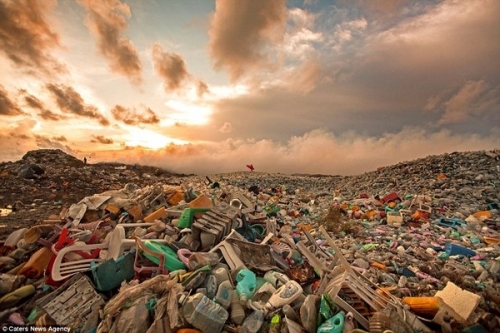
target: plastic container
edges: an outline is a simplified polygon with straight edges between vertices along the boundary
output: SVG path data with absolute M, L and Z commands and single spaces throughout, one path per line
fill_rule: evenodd
M 188 297 L 182 307 L 182 313 L 187 322 L 191 324 L 194 327 L 201 330 L 205 333 L 221 333 L 225 323 L 229 316 L 228 312 L 222 306 L 211 300 L 202 294 L 198 293 Z
M 411 311 L 418 315 L 424 316 L 428 318 L 432 318 L 436 315 L 439 310 L 441 305 L 439 297 L 405 297 L 402 299 L 402 303 L 409 305 Z
M 285 283 L 291 279 L 286 275 L 282 273 L 271 270 L 269 270 L 264 276 L 265 280 L 270 283 L 276 288 L 280 287 Z
M 303 290 L 299 283 L 293 280 L 287 282 L 273 293 L 266 305 L 267 308 L 271 309 L 280 308 L 287 304 L 291 303 L 301 296 Z
M 234 287 L 231 291 L 230 318 L 231 323 L 238 325 L 242 324 L 246 316 L 245 311 L 242 305 L 241 305 L 239 297 Z
M 225 281 L 231 281 L 230 275 L 228 269 L 224 267 L 220 266 L 221 267 L 216 267 L 212 269 L 212 275 L 214 275 L 216 277 L 217 285 L 219 285 Z
M 217 296 L 216 295 L 218 290 L 218 284 L 215 276 L 210 274 L 209 274 L 205 280 L 204 285 L 204 286 L 207 291 L 206 295 L 211 299 L 212 299 Z
M 461 246 L 456 244 L 450 243 L 448 242 L 445 247 L 445 252 L 450 256 L 455 255 L 474 256 L 476 255 L 476 252 L 470 249 Z
M 247 269 L 241 269 L 237 274 L 235 279 L 237 283 L 236 286 L 236 290 L 241 304 L 246 304 L 247 300 L 251 298 L 254 294 L 256 290 L 256 275 L 251 271 Z
M 219 257 L 217 253 L 215 252 L 193 252 L 189 257 L 188 262 L 189 260 L 189 267 L 193 270 L 195 270 L 199 268 L 207 265 L 214 266 L 218 264 L 219 262 Z
M 232 285 L 230 281 L 224 281 L 223 283 L 219 285 L 215 298 L 215 302 L 216 302 L 221 305 L 224 309 L 228 309 L 230 306 L 232 297 L 231 292 L 233 289 Z
M 239 333 L 258 333 L 262 327 L 264 323 L 264 314 L 260 311 L 255 311 L 247 317 L 244 321 L 239 331 Z
M 349 312 L 345 315 L 344 322 L 344 326 L 342 332 L 343 333 L 348 333 L 353 331 L 356 327 L 355 320 L 354 322 L 354 317 L 353 313 Z
M 303 303 L 300 308 L 300 320 L 303 326 L 307 332 L 316 332 L 317 326 L 318 309 L 317 308 L 316 303 L 317 295 L 308 295 L 305 299 Z
M 344 325 L 344 319 L 345 316 L 343 311 L 341 311 L 334 316 L 329 319 L 319 326 L 317 330 L 317 333 L 342 333 Z

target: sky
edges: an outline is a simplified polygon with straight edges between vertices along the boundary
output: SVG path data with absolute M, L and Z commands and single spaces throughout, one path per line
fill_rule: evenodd
M 459 151 L 500 149 L 500 0 L 274 0 L 270 1 L 242 0 L 0 0 L 0 161 L 17 161 L 28 151 L 38 149 L 59 149 L 91 163 L 112 161 L 156 166 L 178 173 L 210 174 L 248 170 L 245 165 L 252 164 L 256 171 L 267 172 L 351 175 L 422 157 Z

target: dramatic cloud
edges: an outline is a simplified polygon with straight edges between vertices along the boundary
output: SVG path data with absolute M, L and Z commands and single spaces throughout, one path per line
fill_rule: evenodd
M 6 90 L 0 84 L 0 115 L 11 116 L 13 116 L 23 114 L 23 112 L 20 108 L 16 103 L 15 101 L 11 100 Z
M 45 107 L 42 101 L 41 101 L 36 97 L 28 93 L 24 90 L 21 90 L 21 94 L 25 95 L 24 96 L 24 100 L 30 108 L 38 110 L 40 117 L 45 120 L 50 121 L 58 121 L 63 119 L 67 119 L 68 118 L 62 115 L 58 114 L 57 114 L 45 108 Z
M 54 137 L 51 139 L 45 135 L 33 134 L 37 125 L 37 121 L 30 119 L 24 119 L 19 121 L 7 124 L 3 123 L 0 124 L 0 141 L 2 144 L 2 153 L 0 157 L 0 161 L 14 161 L 18 160 L 28 151 L 43 148 L 60 149 L 75 156 L 78 152 L 67 145 L 60 144 L 65 141 L 60 138 Z
M 80 0 L 78 1 L 87 11 L 86 24 L 95 35 L 97 39 L 97 45 L 100 53 L 108 60 L 111 70 L 127 77 L 132 83 L 137 85 L 142 83 L 142 66 L 138 52 L 131 40 L 123 36 L 123 34 L 127 28 L 127 20 L 131 15 L 130 6 L 117 0 L 108 0 L 104 1 L 98 0 Z
M 216 5 L 216 10 L 211 21 L 209 32 L 210 39 L 209 50 L 216 69 L 225 69 L 232 81 L 237 80 L 247 73 L 267 64 L 268 59 L 266 52 L 266 47 L 273 47 L 283 39 L 287 16 L 285 0 L 265 1 L 243 0 L 238 1 L 228 0 L 217 0 Z
M 119 120 L 128 125 L 153 124 L 157 124 L 161 121 L 156 114 L 149 108 L 146 108 L 143 113 L 139 113 L 136 109 L 132 108 L 126 108 L 120 105 L 116 105 L 111 111 L 115 119 Z
M 110 138 L 105 138 L 104 136 L 100 135 L 97 136 L 95 135 L 92 136 L 94 139 L 89 142 L 95 143 L 98 142 L 102 144 L 113 144 L 114 141 Z
M 288 18 L 287 31 L 284 38 L 284 49 L 287 56 L 293 59 L 295 58 L 303 61 L 308 59 L 317 52 L 315 47 L 324 40 L 322 32 L 313 31 L 315 19 L 315 15 L 299 8 L 294 8 L 288 11 Z
M 175 53 L 165 52 L 160 44 L 155 43 L 152 48 L 152 56 L 154 68 L 163 81 L 165 90 L 167 92 L 175 91 L 181 88 L 185 80 L 189 78 L 189 74 L 186 68 L 185 62 L 181 56 Z
M 70 146 L 59 143 L 65 141 L 66 140 L 61 140 L 58 138 L 51 138 L 53 139 L 40 135 L 35 135 L 35 141 L 37 145 L 37 148 L 42 149 L 60 149 L 65 152 L 72 155 L 77 155 L 78 151 L 74 150 Z
M 46 14 L 56 2 L 51 0 L 44 1 L 30 0 L 16 0 L 14 1 L 0 1 L 0 51 L 17 66 L 30 71 L 36 71 L 40 70 L 45 73 L 53 74 L 62 73 L 66 71 L 64 67 L 50 54 L 51 49 L 60 47 L 59 35 L 51 29 L 51 25 L 46 20 Z
M 94 106 L 85 104 L 83 99 L 79 93 L 75 91 L 72 87 L 65 86 L 63 85 L 47 84 L 47 88 L 49 91 L 55 98 L 57 104 L 62 111 L 80 116 L 97 120 L 101 125 L 106 126 L 110 124 L 108 120 L 103 115 L 99 113 L 98 109 Z

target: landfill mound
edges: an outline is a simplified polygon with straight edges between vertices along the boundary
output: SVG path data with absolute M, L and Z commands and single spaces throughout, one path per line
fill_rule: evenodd
M 155 167 L 114 163 L 88 163 L 58 150 L 29 151 L 20 161 L 0 164 L 0 299 L 0 326 L 10 331 L 32 326 L 86 332 L 344 332 L 500 332 L 500 150 L 443 154 L 400 163 L 355 176 L 286 174 L 249 171 L 206 175 L 179 175 Z

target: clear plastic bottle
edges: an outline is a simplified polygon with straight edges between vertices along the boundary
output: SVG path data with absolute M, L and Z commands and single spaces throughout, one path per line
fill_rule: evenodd
M 245 319 L 239 331 L 239 333 L 255 333 L 259 332 L 262 327 L 264 323 L 264 314 L 260 311 L 254 311 Z

